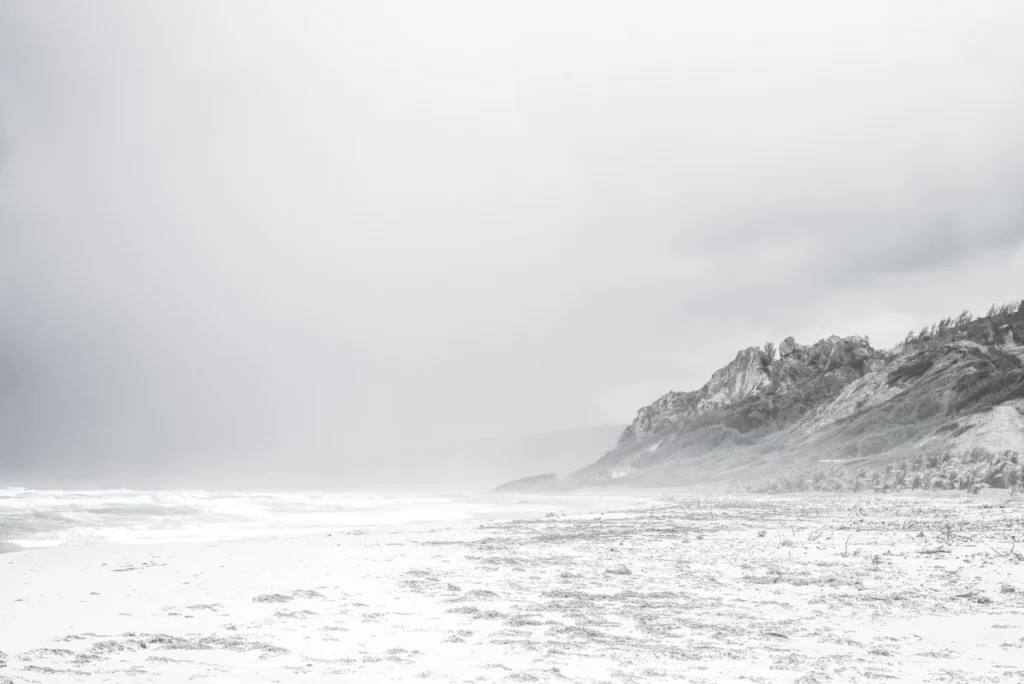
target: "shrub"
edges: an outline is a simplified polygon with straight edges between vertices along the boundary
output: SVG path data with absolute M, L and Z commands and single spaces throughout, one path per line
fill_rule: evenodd
M 916 402 L 914 408 L 914 413 L 919 420 L 925 420 L 942 412 L 944 407 L 941 401 L 932 394 L 927 394 Z
M 890 388 L 899 382 L 912 380 L 920 377 L 934 366 L 934 358 L 930 356 L 906 364 L 888 374 L 887 379 L 887 383 Z
M 960 412 L 970 409 L 975 411 L 982 408 L 995 406 L 1014 399 L 1024 398 L 1024 369 L 1007 373 L 995 373 L 980 371 L 973 380 L 958 387 L 957 395 L 950 408 L 954 412 Z

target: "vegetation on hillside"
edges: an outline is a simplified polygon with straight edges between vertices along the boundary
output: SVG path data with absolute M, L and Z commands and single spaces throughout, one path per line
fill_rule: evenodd
M 955 317 L 949 317 L 925 326 L 919 331 L 910 331 L 899 346 L 905 347 L 952 340 L 965 339 L 982 344 L 992 344 L 1008 332 L 1012 332 L 1013 338 L 1020 342 L 1024 341 L 1024 300 L 1015 300 L 1002 304 L 992 304 L 985 317 L 977 318 L 967 310 Z
M 1012 450 L 998 454 L 980 448 L 963 457 L 948 452 L 917 455 L 878 467 L 839 464 L 826 468 L 821 467 L 806 471 L 768 479 L 747 487 L 748 492 L 781 493 L 808 491 L 827 491 L 846 492 L 869 491 L 885 492 L 904 490 L 962 490 L 974 493 L 987 488 L 1000 488 L 1019 491 L 1024 483 L 1024 457 Z
M 1024 478 L 1020 454 L 980 448 L 966 455 L 941 448 L 973 428 L 969 417 L 1024 395 L 1024 303 L 1020 300 L 990 307 L 987 315 L 979 318 L 966 311 L 913 332 L 891 350 L 875 350 L 856 338 L 824 340 L 808 347 L 767 344 L 759 351 L 761 368 L 772 381 L 740 401 L 693 414 L 688 410 L 661 419 L 655 431 L 629 450 L 612 451 L 592 467 L 595 474 L 625 464 L 639 477 L 642 470 L 662 466 L 684 478 L 692 470 L 696 481 L 714 471 L 744 477 L 755 469 L 776 474 L 751 487 L 757 491 L 940 489 L 976 490 L 986 487 L 1019 487 Z M 859 388 L 852 399 L 820 428 L 811 427 L 821 414 L 852 383 L 879 369 L 886 375 Z M 941 445 L 934 453 L 922 453 L 923 443 Z
M 1019 300 L 991 307 L 985 317 L 976 318 L 968 311 L 924 327 L 919 333 L 910 332 L 896 350 L 901 362 L 887 374 L 887 387 L 903 390 L 888 400 L 835 422 L 838 430 L 830 437 L 837 463 L 826 468 L 816 467 L 766 479 L 750 487 L 754 491 L 779 492 L 817 490 L 852 491 L 871 489 L 882 491 L 905 489 L 957 489 L 976 491 L 985 487 L 1019 489 L 1024 482 L 1024 457 L 1012 450 L 976 448 L 965 456 L 946 450 L 926 454 L 912 446 L 925 437 L 943 433 L 954 439 L 973 428 L 966 418 L 1016 399 L 1024 399 L 1024 356 L 1017 347 L 1024 341 L 1024 302 Z M 882 464 L 877 457 L 892 454 L 892 459 Z M 977 346 L 953 344 L 960 341 L 974 342 Z

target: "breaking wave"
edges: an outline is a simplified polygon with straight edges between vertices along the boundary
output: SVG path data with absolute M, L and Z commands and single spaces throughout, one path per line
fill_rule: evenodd
M 366 494 L 179 491 L 94 490 L 90 491 L 46 491 L 15 488 L 0 489 L 0 552 L 72 544 L 113 543 L 207 542 L 324 532 L 349 527 L 453 522 L 488 514 L 491 503 L 449 497 L 406 497 Z

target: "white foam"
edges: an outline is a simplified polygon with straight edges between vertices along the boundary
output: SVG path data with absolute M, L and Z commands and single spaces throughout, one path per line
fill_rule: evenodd
M 114 543 L 119 544 L 198 542 L 268 538 L 322 533 L 341 528 L 448 524 L 475 518 L 495 518 L 504 515 L 530 513 L 538 515 L 558 509 L 560 499 L 506 501 L 499 497 L 403 496 L 374 493 L 180 491 L 135 491 L 131 490 L 51 491 L 9 488 L 0 490 L 0 541 L 26 548 L 42 548 L 66 544 Z
M 17 488 L 0 489 L 0 540 L 26 548 L 39 548 L 63 544 L 106 543 L 126 544 L 264 538 L 288 534 L 319 533 L 339 527 L 393 525 L 463 520 L 482 512 L 482 504 L 445 497 L 388 497 L 375 494 L 346 494 L 315 492 L 282 493 L 244 492 L 95 490 L 91 491 L 39 491 Z

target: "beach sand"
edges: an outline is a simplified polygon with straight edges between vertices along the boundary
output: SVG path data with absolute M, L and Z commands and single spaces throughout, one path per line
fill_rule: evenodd
M 634 502 L 610 498 L 607 512 L 534 515 L 433 525 L 378 526 L 287 538 L 210 543 L 67 546 L 0 555 L 0 682 L 280 682 L 495 681 L 572 682 L 1024 682 L 1024 502 L 1005 498 L 861 496 L 727 497 L 681 496 Z

